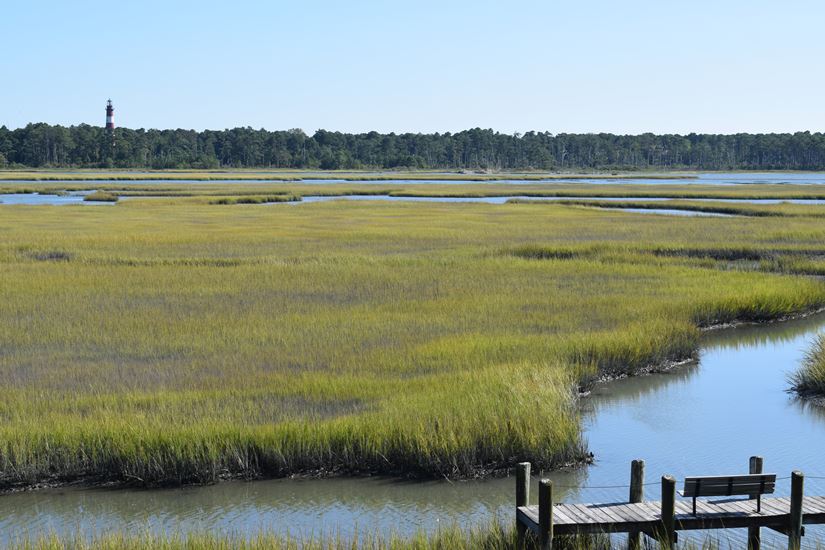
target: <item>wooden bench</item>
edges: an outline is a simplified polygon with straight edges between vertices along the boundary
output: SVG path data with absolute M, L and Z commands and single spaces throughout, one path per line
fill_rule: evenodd
M 774 493 L 777 474 L 747 474 L 749 475 L 685 477 L 684 489 L 680 494 L 684 497 L 693 497 L 693 515 L 696 516 L 696 497 L 733 496 L 746 496 L 757 499 L 757 512 L 761 512 L 761 495 Z

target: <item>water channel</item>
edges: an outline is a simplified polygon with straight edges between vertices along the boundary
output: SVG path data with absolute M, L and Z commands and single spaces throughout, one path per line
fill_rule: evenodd
M 91 193 L 91 191 L 76 191 L 64 194 L 32 193 L 22 193 L 0 194 L 0 205 L 69 205 L 74 204 L 97 205 L 112 205 L 116 203 L 109 201 L 84 201 L 85 196 Z
M 301 201 L 278 203 L 269 203 L 275 205 L 296 205 L 339 200 L 414 202 L 471 203 L 504 204 L 513 199 L 539 202 L 544 201 L 587 200 L 611 202 L 648 201 L 662 202 L 664 208 L 616 208 L 612 210 L 623 212 L 680 216 L 731 217 L 731 214 L 708 212 L 698 210 L 676 209 L 666 207 L 667 198 L 654 197 L 531 197 L 518 195 L 494 197 L 433 197 L 419 196 L 411 197 L 391 195 L 361 195 L 317 196 L 309 195 L 303 197 Z M 0 194 L 0 205 L 113 205 L 113 202 L 83 200 L 90 191 L 76 191 L 65 194 L 48 194 L 32 193 Z M 714 199 L 700 198 L 689 200 L 700 201 L 713 201 L 730 203 L 743 202 L 758 204 L 777 204 L 783 202 L 798 204 L 825 204 L 825 199 L 789 199 L 785 200 L 773 199 Z M 164 197 L 159 196 L 121 197 L 121 200 L 144 200 Z
M 644 457 L 648 475 L 647 499 L 657 499 L 659 475 L 667 473 L 676 476 L 745 473 L 749 455 L 759 454 L 765 457 L 765 471 L 779 474 L 777 494 L 789 493 L 787 477 L 794 468 L 806 472 L 806 492 L 825 495 L 825 456 L 825 411 L 792 399 L 786 392 L 788 374 L 795 369 L 810 339 L 825 327 L 825 314 L 806 319 L 716 331 L 704 335 L 699 361 L 666 373 L 619 380 L 600 385 L 581 402 L 585 436 L 596 457 L 595 464 L 582 470 L 551 473 L 559 499 L 577 502 L 601 502 L 627 499 L 630 460 Z M 221 483 L 213 486 L 158 490 L 62 488 L 0 496 L 0 544 L 12 539 L 50 534 L 98 534 L 113 531 L 184 533 L 198 531 L 232 534 L 249 534 L 264 530 L 301 535 L 332 533 L 347 537 L 358 531 L 410 534 L 422 529 L 432 531 L 446 525 L 486 525 L 495 515 L 508 520 L 513 514 L 514 480 L 510 478 L 451 483 L 446 481 L 412 482 L 377 477 L 356 479 L 284 480 Z M 825 530 L 809 527 L 806 542 L 825 539 Z M 741 533 L 726 531 L 719 535 L 725 540 L 739 540 Z
M 174 179 L 94 180 L 79 179 L 66 181 L 67 184 L 93 186 L 102 184 L 123 185 L 178 184 L 270 184 L 277 183 L 334 184 L 340 183 L 388 185 L 442 184 L 466 184 L 470 185 L 489 184 L 537 185 L 574 183 L 614 185 L 620 184 L 681 185 L 699 184 L 704 185 L 791 184 L 825 184 L 825 172 L 708 172 L 689 174 L 687 178 L 671 177 L 628 177 L 616 178 L 604 177 L 582 178 L 558 178 L 539 180 L 527 180 L 516 177 L 498 180 L 474 180 L 471 175 L 464 179 L 405 179 L 402 172 L 381 174 L 389 179 L 358 180 L 308 178 L 297 180 L 286 180 L 268 179 L 273 177 L 272 172 L 261 172 L 262 180 L 248 179 L 234 179 L 196 180 Z M 36 185 L 37 181 L 17 180 L 8 179 L 0 183 Z M 456 174 L 444 174 L 455 178 Z M 137 174 L 129 171 L 124 174 Z

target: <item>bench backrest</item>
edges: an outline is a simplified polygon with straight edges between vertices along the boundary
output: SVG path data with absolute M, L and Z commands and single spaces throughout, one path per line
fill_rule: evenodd
M 742 495 L 755 496 L 773 493 L 775 488 L 776 474 L 747 474 L 749 475 L 686 477 L 685 482 L 683 496 L 688 497 L 723 496 Z

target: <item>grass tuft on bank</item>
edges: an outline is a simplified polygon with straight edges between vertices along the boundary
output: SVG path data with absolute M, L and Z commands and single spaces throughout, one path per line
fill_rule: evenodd
M 249 196 L 224 197 L 210 201 L 210 204 L 224 205 L 245 204 L 265 204 L 272 203 L 295 202 L 299 202 L 303 199 L 300 195 L 288 194 L 277 194 L 273 195 Z
M 118 195 L 114 193 L 106 191 L 95 191 L 84 196 L 83 200 L 89 202 L 117 202 L 119 199 Z
M 805 354 L 800 368 L 790 376 L 790 391 L 804 398 L 821 398 L 825 397 L 825 333 L 817 335 L 814 339 L 809 348 Z

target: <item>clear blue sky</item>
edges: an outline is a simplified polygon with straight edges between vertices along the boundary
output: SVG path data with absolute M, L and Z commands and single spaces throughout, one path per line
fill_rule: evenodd
M 141 1 L 125 2 L 12 0 L 4 4 L 0 18 L 0 40 L 4 53 L 0 66 L 0 123 L 15 128 L 30 122 L 103 124 L 105 99 L 114 99 L 117 125 L 132 127 L 219 129 L 238 126 L 273 129 L 364 131 L 455 131 L 476 126 L 511 133 L 534 129 L 555 132 L 736 132 L 825 130 L 825 2 L 788 0 L 564 0 L 487 2 L 482 0 L 401 1 Z

